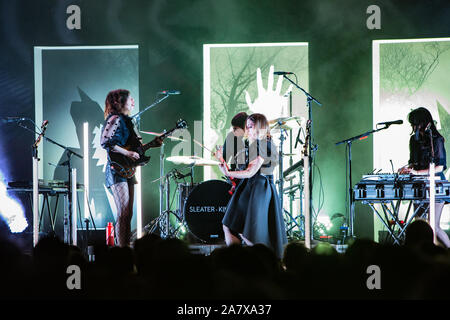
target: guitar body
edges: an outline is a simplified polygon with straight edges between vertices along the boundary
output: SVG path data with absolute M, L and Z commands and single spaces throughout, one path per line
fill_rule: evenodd
M 144 154 L 149 148 L 158 147 L 160 146 L 154 142 L 157 138 L 156 139 L 144 145 L 135 143 L 131 145 L 127 145 L 122 147 L 129 151 L 133 151 L 139 154 L 139 159 L 134 160 L 126 156 L 119 153 L 114 152 L 110 152 L 109 155 L 111 165 L 116 172 L 118 174 L 122 177 L 127 178 L 131 178 L 135 175 L 137 166 L 145 166 L 149 162 L 151 157 Z M 174 130 L 179 129 L 183 129 L 187 127 L 185 120 L 178 120 L 176 127 L 172 129 L 158 137 L 160 139 L 162 140 L 171 134 Z
M 135 175 L 137 166 L 143 166 L 149 163 L 151 157 L 145 155 L 145 151 L 139 150 L 140 148 L 135 149 L 125 146 L 124 148 L 130 151 L 134 151 L 138 153 L 140 157 L 136 161 L 130 158 L 121 154 L 113 152 L 110 153 L 110 161 L 112 166 L 116 172 L 118 174 L 122 177 L 127 178 L 131 178 Z

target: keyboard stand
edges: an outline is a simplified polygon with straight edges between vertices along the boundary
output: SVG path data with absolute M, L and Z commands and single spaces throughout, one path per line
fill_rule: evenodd
M 429 201 L 421 200 L 363 200 L 362 203 L 369 205 L 374 213 L 375 213 L 383 224 L 395 243 L 399 245 L 404 242 L 405 234 L 407 228 L 412 221 L 416 218 L 419 211 L 423 209 L 423 212 L 421 216 L 427 215 L 429 211 Z M 403 222 L 399 218 L 400 207 L 403 202 L 408 202 L 408 206 L 404 220 Z M 414 203 L 418 204 L 417 208 L 412 210 Z M 376 207 L 377 204 L 381 205 L 381 209 Z M 439 203 L 443 201 L 435 201 Z M 411 217 L 408 216 L 412 213 Z

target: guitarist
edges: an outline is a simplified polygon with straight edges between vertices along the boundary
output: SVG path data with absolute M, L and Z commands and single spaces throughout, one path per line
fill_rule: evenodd
M 133 213 L 134 191 L 134 186 L 137 182 L 135 177 L 126 178 L 118 174 L 111 161 L 111 153 L 117 153 L 133 160 L 138 160 L 140 155 L 132 150 L 142 145 L 141 138 L 138 134 L 134 123 L 132 119 L 129 115 L 134 108 L 135 102 L 129 91 L 124 89 L 119 89 L 108 92 L 105 102 L 105 109 L 104 113 L 105 119 L 101 136 L 101 146 L 108 151 L 108 161 L 105 172 L 105 184 L 111 191 L 113 195 L 117 209 L 117 218 L 115 228 L 118 239 L 119 246 L 129 246 L 131 238 L 131 222 Z M 158 147 L 162 145 L 162 140 L 157 137 L 151 143 L 154 147 Z
M 219 161 L 223 161 L 230 164 L 229 171 L 244 170 L 248 167 L 248 141 L 245 137 L 245 125 L 248 115 L 244 112 L 240 112 L 233 117 L 231 121 L 232 131 L 227 134 L 226 138 L 222 147 L 218 148 L 214 155 Z M 235 179 L 234 182 L 238 186 L 240 179 Z

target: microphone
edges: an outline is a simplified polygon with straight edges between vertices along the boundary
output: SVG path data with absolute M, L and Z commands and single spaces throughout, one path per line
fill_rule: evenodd
M 22 121 L 27 119 L 26 118 L 16 117 L 6 117 L 1 119 L 2 123 L 10 123 Z
M 292 72 L 279 71 L 275 71 L 274 74 L 277 75 L 282 75 L 291 74 L 295 74 Z
M 395 121 L 391 121 L 378 123 L 377 125 L 384 125 L 382 124 L 389 126 L 393 124 L 402 124 L 403 122 L 403 120 L 397 120 Z
M 180 94 L 180 91 L 174 90 L 166 90 L 158 92 L 158 94 L 171 95 L 176 95 Z

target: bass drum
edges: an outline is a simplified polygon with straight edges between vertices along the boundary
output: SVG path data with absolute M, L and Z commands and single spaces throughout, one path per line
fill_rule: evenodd
M 198 239 L 205 243 L 216 243 L 224 240 L 224 236 L 222 222 L 228 203 L 231 198 L 229 192 L 231 185 L 224 181 L 218 180 L 210 180 L 205 182 L 201 183 L 192 190 L 185 202 L 184 211 L 184 218 L 190 232 Z

